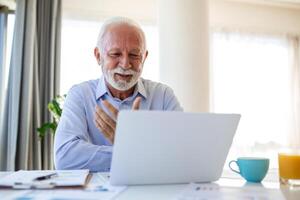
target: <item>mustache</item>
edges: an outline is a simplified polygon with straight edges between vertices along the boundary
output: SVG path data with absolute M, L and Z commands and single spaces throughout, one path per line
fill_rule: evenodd
M 138 72 L 131 69 L 127 69 L 127 70 L 122 68 L 121 66 L 118 66 L 114 69 L 110 71 L 114 74 L 117 73 L 123 75 L 135 75 L 137 72 L 138 74 Z

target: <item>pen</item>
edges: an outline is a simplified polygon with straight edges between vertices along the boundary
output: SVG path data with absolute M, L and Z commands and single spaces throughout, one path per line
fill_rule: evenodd
M 54 173 L 42 176 L 37 177 L 33 180 L 36 181 L 40 181 L 49 179 L 58 175 L 56 172 Z

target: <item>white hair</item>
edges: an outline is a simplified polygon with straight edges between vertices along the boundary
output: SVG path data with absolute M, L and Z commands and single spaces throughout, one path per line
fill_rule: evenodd
M 104 37 L 109 27 L 119 25 L 127 25 L 136 29 L 140 35 L 142 40 L 143 46 L 143 51 L 147 50 L 146 49 L 146 43 L 145 34 L 141 27 L 138 23 L 131 19 L 124 17 L 113 17 L 105 20 L 99 32 L 98 38 L 96 47 L 97 46 L 102 53 L 104 49 L 103 43 L 104 41 Z

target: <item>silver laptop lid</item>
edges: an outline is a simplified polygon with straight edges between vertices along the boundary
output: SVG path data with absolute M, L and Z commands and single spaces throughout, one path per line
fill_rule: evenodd
M 203 182 L 209 182 L 218 180 L 221 175 L 224 163 L 233 139 L 240 118 L 239 114 L 192 113 L 164 111 L 121 111 L 118 117 L 111 169 L 110 184 L 115 185 L 161 184 L 174 183 Z

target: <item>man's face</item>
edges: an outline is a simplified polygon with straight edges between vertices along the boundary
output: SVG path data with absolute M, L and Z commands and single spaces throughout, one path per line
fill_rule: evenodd
M 114 88 L 118 90 L 124 91 L 128 90 L 134 86 L 137 82 L 142 72 L 143 64 L 147 54 L 144 50 L 143 41 L 141 36 L 138 31 L 134 28 L 130 27 L 126 25 L 117 25 L 119 26 L 110 27 L 107 31 L 104 37 L 103 48 L 101 53 L 100 51 L 100 62 L 102 66 L 102 70 L 105 78 L 108 83 Z

